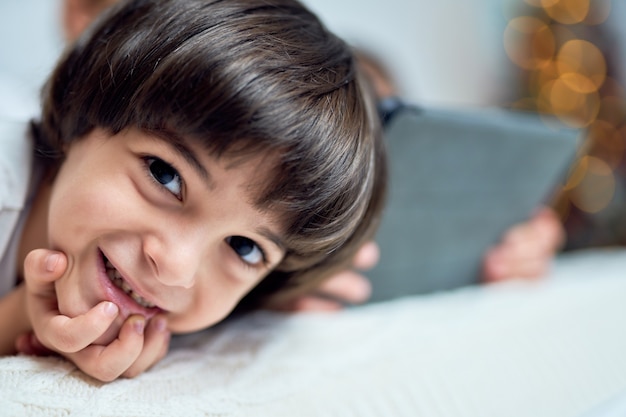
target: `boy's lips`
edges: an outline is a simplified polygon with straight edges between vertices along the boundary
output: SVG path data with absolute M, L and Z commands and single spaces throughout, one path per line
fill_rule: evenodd
M 121 315 L 125 318 L 135 314 L 143 316 L 148 320 L 157 314 L 162 311 L 154 302 L 139 293 L 106 256 L 103 252 L 99 250 L 98 263 L 99 276 L 101 285 L 104 289 L 106 299 L 114 303 L 119 307 Z

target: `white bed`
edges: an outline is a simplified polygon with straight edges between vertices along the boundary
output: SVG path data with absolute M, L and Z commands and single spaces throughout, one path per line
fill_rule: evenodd
M 604 250 L 567 255 L 558 260 L 549 279 L 534 283 L 513 283 L 403 299 L 351 309 L 337 314 L 308 314 L 285 316 L 263 311 L 199 334 L 177 339 L 167 357 L 152 370 L 134 379 L 103 384 L 86 377 L 65 361 L 53 358 L 8 357 L 0 359 L 0 416 L 279 416 L 492 417 L 579 417 L 626 391 L 626 250 Z

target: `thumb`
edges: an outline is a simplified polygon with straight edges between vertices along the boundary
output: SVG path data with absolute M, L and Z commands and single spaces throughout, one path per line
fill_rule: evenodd
M 61 252 L 44 249 L 35 249 L 26 256 L 24 263 L 24 270 L 25 280 L 27 285 L 31 291 L 37 293 L 49 288 L 50 284 L 60 278 L 66 270 L 67 266 L 67 257 Z

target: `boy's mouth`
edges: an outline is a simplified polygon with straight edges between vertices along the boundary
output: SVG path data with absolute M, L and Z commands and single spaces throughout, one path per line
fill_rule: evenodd
M 130 297 L 139 305 L 146 308 L 153 308 L 157 306 L 145 299 L 134 291 L 119 272 L 107 258 L 102 253 L 106 273 L 109 279 L 116 287 L 120 289 L 126 294 Z

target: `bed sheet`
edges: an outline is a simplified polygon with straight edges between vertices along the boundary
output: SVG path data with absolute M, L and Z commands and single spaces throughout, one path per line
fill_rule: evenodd
M 122 379 L 106 384 L 90 379 L 68 362 L 55 358 L 7 357 L 0 359 L 0 416 L 286 416 L 503 417 L 577 417 L 626 390 L 626 251 L 606 250 L 571 254 L 558 258 L 548 279 L 534 282 L 517 282 L 410 297 L 348 309 L 339 313 L 313 313 L 292 315 L 258 312 L 203 332 L 175 339 L 168 356 L 151 370 L 133 379 Z

